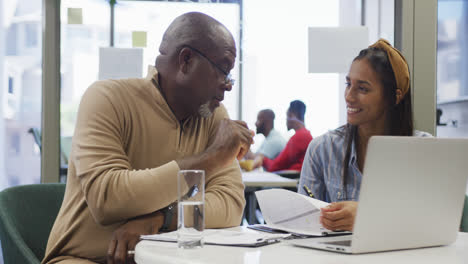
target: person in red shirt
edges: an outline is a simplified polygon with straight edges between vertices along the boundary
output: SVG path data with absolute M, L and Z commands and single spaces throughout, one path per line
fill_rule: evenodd
M 287 112 L 287 130 L 294 129 L 295 133 L 289 140 L 285 147 L 275 159 L 270 159 L 261 155 L 254 160 L 254 167 L 258 167 L 263 166 L 265 170 L 269 171 L 290 170 L 294 170 L 301 171 L 302 165 L 307 148 L 311 140 L 313 139 L 310 131 L 305 128 L 304 117 L 306 109 L 306 105 L 300 100 L 296 100 L 291 102 Z

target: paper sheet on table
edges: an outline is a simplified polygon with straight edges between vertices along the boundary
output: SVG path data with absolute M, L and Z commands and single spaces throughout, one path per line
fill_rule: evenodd
M 291 236 L 288 234 L 269 234 L 250 232 L 229 230 L 217 229 L 206 229 L 203 233 L 204 244 L 218 245 L 241 246 L 253 247 L 265 245 L 277 242 L 281 239 Z M 163 241 L 168 242 L 177 242 L 177 230 L 172 232 L 152 235 L 144 235 L 140 237 L 143 240 Z
M 320 214 L 320 208 L 327 206 L 328 203 L 294 192 L 282 189 L 270 189 L 255 192 L 263 217 L 268 227 L 278 229 L 297 234 L 316 236 L 322 236 L 332 232 L 322 227 L 319 220 Z

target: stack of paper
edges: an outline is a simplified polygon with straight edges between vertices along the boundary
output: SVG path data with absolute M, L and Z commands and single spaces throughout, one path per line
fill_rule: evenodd
M 237 231 L 221 229 L 207 229 L 203 231 L 203 239 L 205 244 L 217 245 L 236 246 L 256 247 L 273 243 L 278 242 L 282 239 L 286 238 L 290 236 L 289 234 L 272 234 L 258 233 L 242 231 Z M 141 240 L 165 241 L 166 242 L 177 242 L 177 230 L 172 232 L 152 235 L 145 235 L 141 236 Z

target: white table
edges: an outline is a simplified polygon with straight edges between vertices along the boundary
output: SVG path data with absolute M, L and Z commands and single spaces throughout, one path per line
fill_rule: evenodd
M 291 179 L 283 177 L 273 173 L 257 170 L 247 172 L 243 172 L 242 176 L 244 184 L 246 187 L 245 191 L 246 203 L 246 207 L 244 211 L 246 219 L 249 224 L 253 224 L 257 223 L 255 215 L 256 208 L 257 203 L 255 195 L 255 191 L 264 188 L 296 188 L 298 183 L 298 179 Z
M 174 263 L 181 264 L 187 263 L 195 264 L 199 263 L 210 264 L 267 264 L 276 263 L 280 264 L 311 263 L 342 264 L 388 264 L 392 263 L 405 264 L 464 264 L 468 263 L 468 233 L 459 233 L 457 241 L 453 244 L 448 246 L 374 253 L 351 255 L 297 247 L 284 242 L 256 248 L 217 246 L 205 245 L 203 248 L 186 250 L 177 248 L 177 244 L 165 242 L 143 241 L 139 242 L 136 247 L 135 260 L 137 264 L 161 263 L 170 264 Z M 236 227 L 235 229 L 245 229 L 245 227 Z
M 246 187 L 279 187 L 283 188 L 288 187 L 292 187 L 292 188 L 296 187 L 298 183 L 298 179 L 291 179 L 283 177 L 273 173 L 262 171 L 255 170 L 250 172 L 243 172 L 242 175 L 243 181 Z

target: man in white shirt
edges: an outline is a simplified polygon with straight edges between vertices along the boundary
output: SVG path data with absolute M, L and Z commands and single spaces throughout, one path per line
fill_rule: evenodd
M 274 112 L 270 109 L 264 109 L 259 112 L 257 117 L 256 126 L 256 133 L 265 135 L 265 139 L 255 155 L 260 154 L 264 155 L 270 159 L 273 159 L 277 157 L 279 153 L 283 150 L 287 142 L 280 134 L 277 130 L 274 129 L 274 122 L 275 116 Z
M 257 152 L 253 153 L 249 150 L 245 157 L 246 161 L 240 163 L 241 167 L 248 171 L 261 166 L 261 160 L 265 157 L 272 159 L 276 158 L 284 148 L 287 142 L 274 127 L 274 122 L 275 116 L 274 112 L 270 109 L 264 109 L 259 112 L 257 116 L 256 127 L 256 134 L 263 134 L 265 138 Z M 250 160 L 250 163 L 247 161 Z

